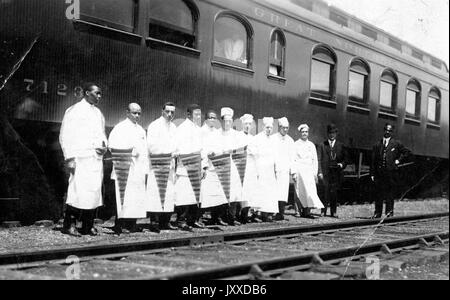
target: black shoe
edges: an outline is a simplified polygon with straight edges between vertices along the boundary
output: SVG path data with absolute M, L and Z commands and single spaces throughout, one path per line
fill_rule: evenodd
M 174 226 L 169 223 L 163 225 L 159 228 L 162 230 L 178 230 L 178 228 Z
M 92 227 L 93 228 L 82 230 L 81 234 L 83 235 L 96 236 L 98 235 L 98 233 L 97 229 L 96 229 Z
M 160 229 L 158 225 L 152 224 L 151 226 L 150 224 L 149 231 L 151 232 L 160 233 Z
M 254 217 L 251 217 L 251 222 L 254 223 L 262 223 L 263 221 L 256 216 L 252 216 Z
M 311 219 L 316 219 L 313 215 L 309 214 L 307 215 L 305 215 L 304 218 Z
M 235 219 L 234 224 L 235 226 L 239 226 L 243 224 L 242 223 L 236 220 Z
M 214 225 L 227 226 L 229 225 L 221 219 L 220 218 L 212 222 Z
M 374 214 L 373 217 L 372 215 L 370 219 L 377 219 L 381 218 L 381 214 Z
M 339 219 L 339 216 L 336 214 L 331 214 L 331 218 Z
M 110 229 L 115 233 L 115 234 L 120 235 L 124 232 L 123 231 L 121 227 L 120 226 L 116 226 L 116 225 Z
M 181 224 L 183 225 L 179 225 L 179 227 L 182 231 L 186 231 L 191 232 L 193 231 L 193 228 L 190 226 L 186 224 Z
M 71 226 L 68 228 L 62 228 L 61 232 L 64 234 L 70 235 L 76 237 L 81 237 L 81 235 L 77 230 L 75 226 Z
M 199 222 L 195 222 L 191 225 L 193 228 L 204 229 L 206 226 L 202 223 L 198 221 Z

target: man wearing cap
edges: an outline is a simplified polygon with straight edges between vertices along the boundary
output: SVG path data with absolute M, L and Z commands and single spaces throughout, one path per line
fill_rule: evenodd
M 127 118 L 115 126 L 112 130 L 109 137 L 108 144 L 110 149 L 117 149 L 121 150 L 132 149 L 132 160 L 126 181 L 126 186 L 123 199 L 120 198 L 119 180 L 114 166 L 111 177 L 115 181 L 117 219 L 113 230 L 118 234 L 122 233 L 123 229 L 132 231 L 138 231 L 136 224 L 137 219 L 146 217 L 145 204 L 146 195 L 145 194 L 145 180 L 148 173 L 148 159 L 146 137 L 145 130 L 138 124 L 141 114 L 141 107 L 136 103 L 129 103 L 127 110 Z
M 385 211 L 386 217 L 392 217 L 394 214 L 394 198 L 398 183 L 398 173 L 399 165 L 407 159 L 411 154 L 410 150 L 403 146 L 401 142 L 391 137 L 394 130 L 394 126 L 388 123 L 384 126 L 384 134 L 382 139 L 378 143 L 374 145 L 372 152 L 372 162 L 370 170 L 371 179 L 375 182 L 378 192 L 378 194 L 375 203 L 375 212 L 372 218 L 381 218 L 383 207 L 383 201 L 386 200 L 386 204 Z
M 324 207 L 321 212 L 321 215 L 326 216 L 328 205 L 330 208 L 330 214 L 332 218 L 338 218 L 337 211 L 337 205 L 339 201 L 340 192 L 343 174 L 342 171 L 346 168 L 348 161 L 348 156 L 347 151 L 343 143 L 337 140 L 338 129 L 335 124 L 328 124 L 327 129 L 328 139 L 319 146 L 318 153 L 319 168 L 318 177 L 322 182 L 324 187 Z
M 273 135 L 275 141 L 277 146 L 277 152 L 276 175 L 277 179 L 278 191 L 278 201 L 279 213 L 275 216 L 275 220 L 284 220 L 284 213 L 285 207 L 288 201 L 289 187 L 294 147 L 294 140 L 287 134 L 289 130 L 289 123 L 287 118 L 284 117 L 278 120 L 279 128 L 279 132 Z
M 196 194 L 188 176 L 188 172 L 181 159 L 178 157 L 177 161 L 175 191 L 175 201 L 177 216 L 177 222 L 179 227 L 183 230 L 192 231 L 192 227 L 199 228 L 205 228 L 204 224 L 197 221 L 200 216 L 200 203 L 197 203 Z M 193 154 L 198 152 L 203 153 L 202 149 L 203 145 L 202 141 L 201 122 L 201 109 L 199 105 L 195 104 L 190 104 L 187 109 L 187 117 L 185 121 L 177 127 L 176 134 L 176 151 L 177 155 Z M 207 160 L 202 156 L 202 169 L 207 167 Z
M 221 108 L 222 129 L 220 132 L 221 147 L 222 153 L 230 153 L 235 150 L 241 147 L 239 135 L 237 131 L 233 127 L 233 119 L 234 113 L 233 109 L 226 107 Z M 228 224 L 232 226 L 236 225 L 240 225 L 240 222 L 236 220 L 236 215 L 240 210 L 242 198 L 242 186 L 239 175 L 236 165 L 233 160 L 231 160 L 230 181 L 230 195 L 228 211 L 227 216 L 227 220 Z
M 176 150 L 176 132 L 177 128 L 173 121 L 176 108 L 174 103 L 170 102 L 166 102 L 162 108 L 161 117 L 154 121 L 148 126 L 147 137 L 148 150 L 151 157 L 161 155 L 171 155 L 172 157 L 168 171 L 168 176 L 164 199 L 161 199 L 161 195 L 159 189 L 155 171 L 151 166 L 147 183 L 147 211 L 149 212 L 152 225 L 150 230 L 158 232 L 162 229 L 174 230 L 177 228 L 170 224 L 170 220 L 175 208 L 175 163 L 174 154 Z
M 258 192 L 256 166 L 255 156 L 253 152 L 254 148 L 253 144 L 255 140 L 255 136 L 250 132 L 254 126 L 254 117 L 250 114 L 245 114 L 239 119 L 241 120 L 243 129 L 240 135 L 242 148 L 243 147 L 247 146 L 247 157 L 245 173 L 242 192 L 242 209 L 240 214 L 239 221 L 244 224 L 250 221 L 255 222 L 262 222 L 257 216 L 255 210 L 258 210 L 258 199 L 259 197 Z
M 273 222 L 273 214 L 279 213 L 278 206 L 278 195 L 277 190 L 278 188 L 276 176 L 276 164 L 277 154 L 275 141 L 272 136 L 274 118 L 270 117 L 263 118 L 264 130 L 255 137 L 255 141 L 253 147 L 256 160 L 258 187 L 259 196 L 257 205 L 262 215 L 263 222 Z
M 202 127 L 202 139 L 204 156 L 208 158 L 208 164 L 205 175 L 201 185 L 201 205 L 202 211 L 207 210 L 211 211 L 211 218 L 210 225 L 218 225 L 227 226 L 228 224 L 223 221 L 227 212 L 228 202 L 215 168 L 212 162 L 208 157 L 212 155 L 216 155 L 222 151 L 220 133 L 220 123 L 218 120 L 217 113 L 213 110 L 209 110 L 205 115 L 205 121 Z

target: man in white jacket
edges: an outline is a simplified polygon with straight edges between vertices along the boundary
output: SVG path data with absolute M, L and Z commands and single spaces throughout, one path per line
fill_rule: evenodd
M 151 230 L 158 232 L 162 229 L 173 230 L 178 229 L 170 224 L 170 220 L 175 208 L 175 162 L 174 155 L 176 151 L 176 134 L 177 128 L 173 121 L 176 109 L 175 104 L 171 102 L 164 103 L 161 117 L 154 121 L 148 126 L 147 137 L 148 150 L 150 154 L 150 159 L 155 162 L 154 167 L 150 167 L 149 177 L 147 184 L 147 210 L 150 214 L 150 218 L 152 223 Z M 167 178 L 167 182 L 165 186 L 161 185 L 161 180 Z M 162 176 L 159 180 L 161 186 L 158 185 L 158 176 Z M 161 187 L 163 193 L 160 192 Z
M 66 166 L 70 174 L 69 183 L 67 194 L 65 217 L 62 232 L 74 236 L 79 236 L 75 226 L 75 217 L 81 218 L 82 224 L 81 234 L 97 235 L 97 232 L 94 227 L 94 220 L 96 208 L 102 205 L 103 157 L 106 151 L 107 139 L 105 133 L 105 120 L 103 114 L 96 106 L 100 101 L 102 93 L 100 88 L 94 84 L 90 83 L 85 85 L 83 91 L 84 95 L 83 99 L 66 110 L 62 123 L 59 140 L 62 148 L 65 160 Z
M 293 158 L 294 146 L 294 140 L 287 134 L 289 130 L 289 123 L 288 118 L 284 117 L 278 120 L 279 128 L 279 132 L 273 135 L 275 141 L 277 146 L 276 151 L 277 151 L 276 164 L 276 171 L 278 198 L 278 203 L 279 213 L 275 215 L 275 220 L 284 220 L 284 215 L 285 207 L 288 201 L 289 188 L 291 171 L 291 167 Z
M 108 145 L 112 153 L 115 149 L 120 150 L 132 149 L 131 156 L 131 163 L 126 181 L 125 191 L 122 200 L 119 189 L 119 179 L 114 166 L 111 176 L 111 179 L 115 180 L 116 209 L 117 213 L 114 231 L 119 234 L 124 230 L 128 231 L 139 231 L 136 225 L 137 219 L 146 217 L 145 202 L 146 197 L 145 190 L 145 182 L 149 167 L 146 137 L 145 130 L 138 124 L 141 114 L 141 107 L 136 103 L 129 103 L 127 110 L 127 118 L 116 125 L 110 133 Z

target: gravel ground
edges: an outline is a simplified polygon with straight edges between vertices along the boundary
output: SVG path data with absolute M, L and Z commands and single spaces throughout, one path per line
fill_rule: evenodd
M 340 220 L 349 220 L 361 218 L 369 218 L 373 213 L 373 204 L 364 204 L 360 205 L 355 205 L 341 206 L 338 208 L 339 220 L 328 217 L 318 218 L 314 220 L 295 217 L 292 209 L 286 210 L 286 220 L 272 223 L 250 224 L 234 227 L 219 227 L 221 228 L 203 230 L 195 229 L 193 233 L 178 231 L 163 231 L 159 234 L 147 231 L 142 233 L 124 234 L 120 236 L 114 235 L 109 227 L 114 226 L 112 222 L 108 221 L 98 226 L 100 234 L 95 237 L 85 236 L 78 238 L 62 234 L 59 230 L 59 226 L 51 227 L 30 226 L 26 227 L 10 228 L 0 228 L 0 254 L 15 252 L 46 250 L 55 249 L 61 247 L 77 247 L 107 242 L 111 243 L 144 241 L 191 236 L 199 236 L 219 232 L 222 230 L 226 232 L 256 230 L 263 228 L 275 228 L 288 225 L 300 225 L 330 223 L 338 222 Z M 411 215 L 426 213 L 449 212 L 449 200 L 444 198 L 434 199 L 407 200 L 400 202 L 396 202 L 395 209 L 396 216 Z M 142 224 L 148 223 L 148 219 L 138 221 Z M 312 212 L 318 214 L 318 210 Z
M 418 266 L 409 266 L 401 270 L 397 270 L 389 271 L 380 275 L 380 280 L 449 280 L 449 259 L 441 262 L 429 263 L 424 265 Z

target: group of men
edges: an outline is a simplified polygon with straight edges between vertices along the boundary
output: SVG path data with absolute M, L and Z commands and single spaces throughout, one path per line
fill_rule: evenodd
M 146 131 L 138 124 L 142 111 L 138 103 L 130 103 L 126 109 L 127 118 L 115 126 L 107 139 L 105 132 L 105 120 L 97 105 L 101 98 L 101 89 L 95 84 L 90 83 L 85 86 L 83 99 L 68 109 L 64 115 L 60 135 L 60 142 L 70 176 L 62 232 L 73 236 L 98 234 L 94 226 L 95 209 L 102 205 L 103 157 L 109 149 L 113 166 L 111 179 L 115 180 L 116 210 L 116 222 L 113 229 L 117 234 L 141 230 L 136 224 L 137 219 L 150 217 L 151 223 L 150 230 L 158 232 L 163 229 L 192 231 L 193 228 L 204 228 L 204 212 L 210 212 L 209 224 L 227 226 L 250 222 L 267 222 L 284 219 L 284 211 L 287 201 L 293 161 L 294 141 L 288 134 L 289 124 L 287 118 L 278 119 L 279 131 L 273 135 L 274 118 L 269 117 L 263 118 L 264 130 L 255 136 L 250 133 L 254 122 L 252 115 L 246 114 L 241 117 L 243 131 L 233 129 L 234 111 L 227 106 L 220 110 L 220 116 L 215 110 L 208 110 L 205 115 L 205 123 L 201 125 L 202 113 L 201 107 L 195 104 L 188 106 L 186 118 L 177 128 L 173 121 L 176 108 L 174 103 L 166 102 L 162 108 L 161 117 L 151 123 Z M 328 138 L 318 149 L 319 166 L 317 175 L 325 187 L 323 216 L 327 213 L 326 209 L 329 205 L 331 216 L 337 217 L 337 205 L 342 173 L 348 162 L 348 156 L 343 144 L 336 140 L 337 128 L 331 124 L 328 128 Z M 388 148 L 383 145 L 374 150 L 374 180 L 390 184 L 394 181 L 386 174 L 396 167 L 407 155 L 407 149 L 389 137 Z M 393 214 L 393 202 L 388 201 L 386 208 L 388 216 Z M 380 206 L 377 201 L 375 217 L 381 217 Z M 82 228 L 78 231 L 75 226 L 77 219 L 82 221 Z M 170 220 L 176 213 L 176 227 Z M 393 130 L 390 124 L 385 137 Z M 390 197 L 388 192 L 384 195 Z

